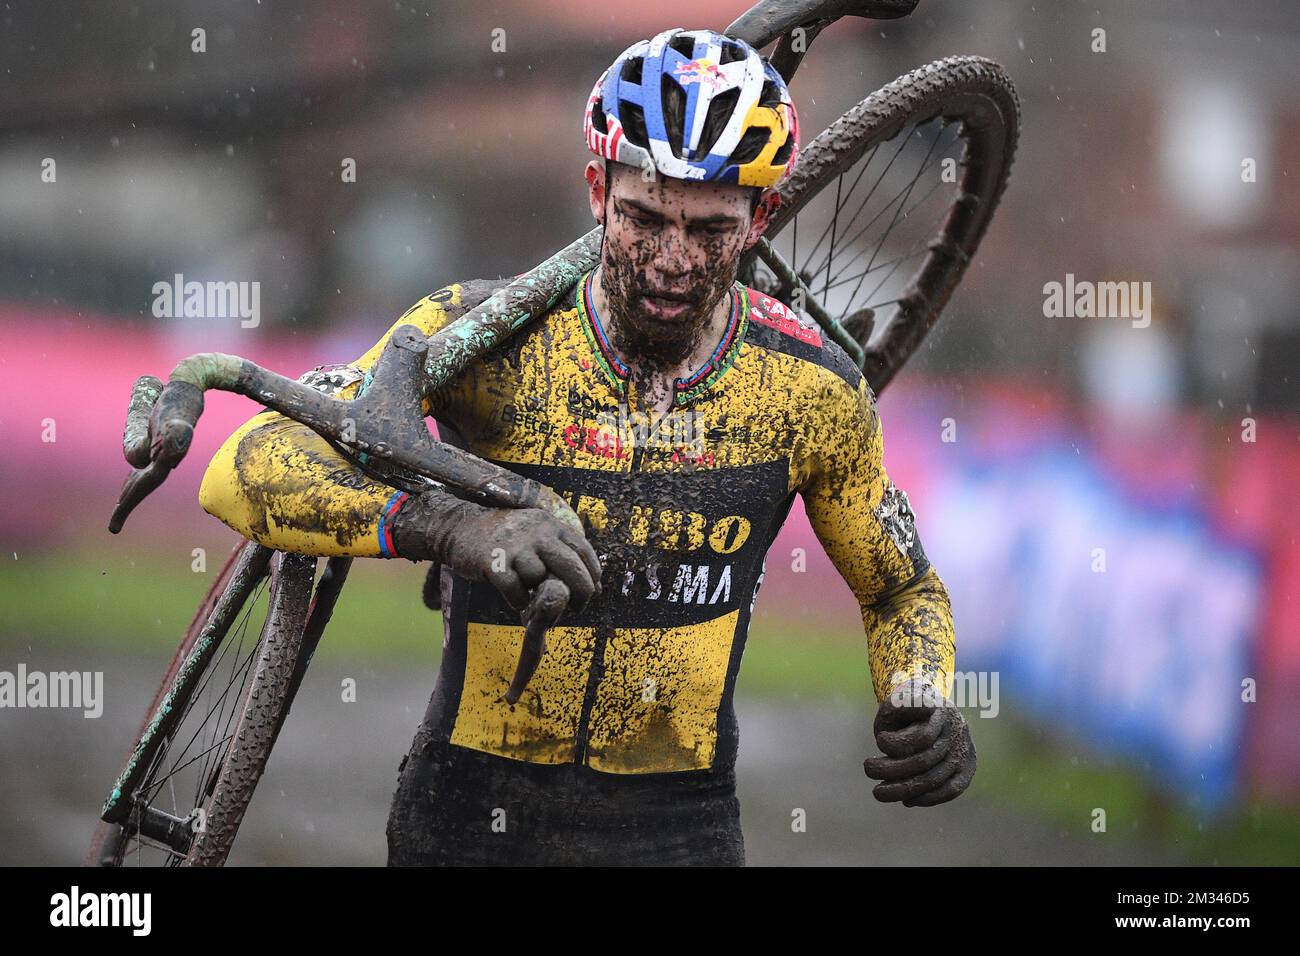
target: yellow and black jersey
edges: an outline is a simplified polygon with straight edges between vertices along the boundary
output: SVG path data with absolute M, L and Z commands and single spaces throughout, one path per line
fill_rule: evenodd
M 443 570 L 444 655 L 430 708 L 429 731 L 435 741 L 533 764 L 579 764 L 607 774 L 729 773 L 735 761 L 737 736 L 732 697 L 767 551 L 799 493 L 815 532 L 861 606 L 875 695 L 882 698 L 902 676 L 926 676 L 947 691 L 953 668 L 954 642 L 947 592 L 924 556 L 906 495 L 889 481 L 883 466 L 881 430 L 871 389 L 843 351 L 777 301 L 736 282 L 725 331 L 705 366 L 675 384 L 673 406 L 665 413 L 646 412 L 592 305 L 589 275 L 548 313 L 446 385 L 428 405 L 443 439 L 555 489 L 580 516 L 605 569 L 602 595 L 547 633 L 548 650 L 523 697 L 513 708 L 502 699 L 518 658 L 523 627 L 492 587 Z M 203 507 L 240 532 L 274 548 L 321 555 L 393 556 L 389 520 L 403 494 L 367 478 L 306 427 L 267 411 L 237 430 L 215 456 L 200 490 Z M 439 289 L 398 319 L 431 334 L 485 299 L 501 282 L 466 282 Z M 357 361 L 317 370 L 316 384 L 349 396 L 361 389 L 388 336 Z

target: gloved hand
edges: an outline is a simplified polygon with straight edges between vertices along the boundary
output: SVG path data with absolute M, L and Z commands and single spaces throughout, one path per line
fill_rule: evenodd
M 904 806 L 930 806 L 953 800 L 968 787 L 976 770 L 976 752 L 968 725 L 961 713 L 929 682 L 914 680 L 895 689 L 879 706 L 873 728 L 877 744 L 886 756 L 866 758 L 863 769 L 870 778 L 881 781 L 873 789 L 873 795 L 881 802 L 902 802 Z
M 601 565 L 593 547 L 583 535 L 540 509 L 512 509 L 484 507 L 436 490 L 409 497 L 393 518 L 394 547 L 398 555 L 414 560 L 429 560 L 443 563 L 470 580 L 486 581 L 494 586 L 512 608 L 523 612 L 529 602 L 529 592 L 550 575 L 562 581 L 570 590 L 569 608 L 581 611 L 592 597 L 600 593 Z

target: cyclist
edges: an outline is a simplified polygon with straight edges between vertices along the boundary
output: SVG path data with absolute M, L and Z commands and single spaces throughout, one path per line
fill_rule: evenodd
M 237 429 L 214 457 L 200 491 L 203 507 L 243 534 L 273 548 L 316 554 L 440 561 L 444 652 L 429 707 L 403 764 L 388 823 L 389 863 L 744 863 L 734 772 L 738 736 L 732 695 L 767 550 L 799 493 L 813 528 L 861 606 L 874 692 L 881 703 L 874 730 L 884 756 L 865 761 L 878 799 L 922 807 L 950 800 L 967 788 L 976 758 L 965 721 L 947 702 L 955 649 L 948 594 L 923 552 L 907 497 L 887 477 L 874 395 L 846 353 L 781 303 L 736 281 L 740 257 L 759 239 L 779 201 L 776 188 L 796 162 L 798 129 L 794 106 L 781 76 L 748 44 L 709 31 L 673 29 L 630 46 L 598 80 L 585 109 L 585 139 L 597 157 L 585 167 L 592 213 L 604 229 L 599 263 L 554 308 L 426 401 L 442 439 L 555 488 L 583 520 L 585 537 L 539 511 L 490 509 L 437 490 L 408 494 L 373 479 L 309 428 L 269 411 Z M 513 708 L 502 699 L 518 657 L 529 591 L 550 574 L 567 583 L 572 599 L 524 696 Z M 430 335 L 487 298 L 503 282 L 467 281 L 440 288 L 399 318 Z M 349 398 L 364 387 L 388 335 L 352 365 L 322 367 L 306 380 Z

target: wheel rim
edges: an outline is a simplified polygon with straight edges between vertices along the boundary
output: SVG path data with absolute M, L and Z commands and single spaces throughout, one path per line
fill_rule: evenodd
M 118 857 L 122 865 L 175 866 L 183 862 L 184 854 L 139 832 L 142 820 L 150 808 L 184 820 L 205 806 L 233 735 L 232 728 L 252 677 L 252 665 L 261 642 L 255 630 L 250 636 L 250 621 L 265 613 L 268 579 L 264 577 L 256 586 L 211 664 L 202 675 L 198 691 L 191 697 L 172 737 L 160 746 L 133 798 L 131 814 L 123 825 L 124 831 Z
M 798 310 L 807 311 L 811 299 L 865 348 L 864 371 L 877 393 L 890 381 L 933 324 L 974 253 L 1005 186 L 1018 130 L 1018 107 L 1010 81 L 996 64 L 972 56 L 934 62 L 875 92 L 808 144 L 782 191 L 782 202 L 768 230 L 774 251 L 801 279 L 802 290 L 781 283 L 764 262 L 752 266 L 752 283 Z

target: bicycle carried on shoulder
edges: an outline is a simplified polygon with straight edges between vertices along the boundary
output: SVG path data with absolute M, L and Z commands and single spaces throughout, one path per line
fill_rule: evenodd
M 999 64 L 976 56 L 956 56 L 928 63 L 865 97 L 802 148 L 791 176 L 779 188 L 781 202 L 764 237 L 742 261 L 740 279 L 812 318 L 860 366 L 876 394 L 888 385 L 937 320 L 973 257 L 1006 186 L 1018 136 L 1019 108 L 1014 86 Z M 218 865 L 224 864 L 260 777 L 347 577 L 352 558 L 330 558 L 318 580 L 318 559 L 241 541 L 219 570 L 184 634 L 102 810 L 87 864 Z M 208 388 L 234 391 L 311 427 L 344 451 L 365 453 L 384 481 L 411 492 L 435 483 L 488 506 L 541 508 L 582 530 L 576 516 L 551 489 L 431 439 L 420 410 L 423 397 L 551 308 L 597 260 L 601 231 L 598 227 L 509 284 L 434 336 L 425 338 L 411 325 L 395 330 L 366 389 L 344 401 L 233 356 L 210 352 L 183 359 L 166 383 L 143 375 L 133 389 L 124 436 L 124 455 L 133 467 L 109 526 L 116 533 L 132 511 L 185 456 Z M 724 31 L 761 50 L 775 44 L 768 58 L 789 83 L 818 34 L 846 15 L 891 20 L 911 13 L 918 0 L 761 0 Z M 525 616 L 520 662 L 505 699 L 516 701 L 544 652 L 544 633 L 568 598 L 562 583 L 550 578 L 537 588 Z M 250 623 L 265 603 L 260 630 L 250 639 Z

